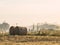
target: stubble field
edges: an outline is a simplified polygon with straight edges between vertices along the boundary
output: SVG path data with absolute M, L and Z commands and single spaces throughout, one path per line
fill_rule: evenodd
M 60 37 L 58 36 L 4 36 L 0 37 L 0 45 L 60 45 Z

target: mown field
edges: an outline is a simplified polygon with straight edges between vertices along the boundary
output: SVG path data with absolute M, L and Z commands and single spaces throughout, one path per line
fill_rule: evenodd
M 39 42 L 18 42 L 20 43 L 12 42 L 0 42 L 0 45 L 60 45 L 60 43 L 58 42 L 51 42 L 47 41 L 49 42 L 43 41 Z
M 30 36 L 26 35 L 27 36 L 19 36 L 15 35 L 17 36 L 0 36 L 0 45 L 60 45 L 60 36 L 32 36 L 34 35 Z
M 29 35 L 18 35 L 12 36 L 14 35 L 9 35 L 8 33 L 4 34 L 2 34 L 4 33 L 0 34 L 0 45 L 60 45 L 60 30 L 40 30 L 39 32 L 29 33 L 27 34 Z

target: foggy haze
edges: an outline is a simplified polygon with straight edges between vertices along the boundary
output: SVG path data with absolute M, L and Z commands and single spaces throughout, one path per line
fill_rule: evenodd
M 10 25 L 16 25 L 17 22 L 17 25 L 26 26 L 32 25 L 34 22 L 34 24 L 38 23 L 42 23 L 46 22 L 54 24 L 59 24 L 60 26 L 60 0 L 0 0 L 0 23 L 4 21 L 8 22 Z

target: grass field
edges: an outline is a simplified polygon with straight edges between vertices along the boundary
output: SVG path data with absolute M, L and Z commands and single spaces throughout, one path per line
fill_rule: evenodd
M 39 42 L 18 42 L 20 43 L 12 42 L 0 42 L 0 45 L 60 45 L 60 43 L 58 42 L 51 42 L 47 41 L 49 42 L 43 41 Z
M 29 35 L 25 36 L 19 36 L 15 35 L 17 36 L 1 36 L 0 39 L 0 45 L 60 45 L 60 36 L 27 36 Z

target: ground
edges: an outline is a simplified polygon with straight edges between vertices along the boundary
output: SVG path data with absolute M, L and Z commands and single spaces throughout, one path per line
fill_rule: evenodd
M 12 42 L 0 42 L 0 45 L 60 45 L 60 43 L 58 42 L 51 42 L 47 41 L 49 42 L 43 41 L 39 42 L 18 42 L 20 43 Z
M 60 45 L 60 36 L 1 36 L 0 39 L 0 45 Z

